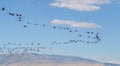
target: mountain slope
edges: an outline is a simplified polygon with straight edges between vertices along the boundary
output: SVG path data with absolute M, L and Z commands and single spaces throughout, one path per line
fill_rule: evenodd
M 98 62 L 94 60 L 87 59 L 79 57 L 67 56 L 53 55 L 46 55 L 32 54 L 25 54 L 17 55 L 14 54 L 10 55 L 0 55 L 0 66 L 110 66 L 112 65 L 111 64 L 105 63 L 106 64 Z M 120 66 L 120 65 L 116 65 L 114 64 L 111 66 L 119 66 Z

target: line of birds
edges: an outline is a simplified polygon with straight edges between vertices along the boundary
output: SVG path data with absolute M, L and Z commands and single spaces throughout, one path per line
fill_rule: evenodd
M 56 29 L 63 29 L 68 31 L 69 32 L 75 32 L 79 33 L 81 31 L 77 30 L 74 30 L 68 27 L 64 27 L 58 26 L 60 27 L 54 26 L 51 28 Z M 18 20 L 19 22 L 22 21 L 22 14 L 18 14 L 10 12 L 9 13 L 9 15 L 13 16 L 17 16 L 19 19 Z M 100 33 L 95 33 L 97 34 L 96 37 L 92 38 L 94 39 L 98 39 L 96 40 L 100 41 L 100 38 L 98 34 Z M 28 27 L 26 26 L 32 24 L 28 21 L 26 24 L 28 25 L 24 25 L 24 27 Z M 5 6 L 4 8 L 3 6 L 2 11 L 7 11 L 8 12 L 8 10 L 6 10 Z M 94 32 L 87 32 L 87 34 L 94 34 Z M 46 27 L 44 26 L 48 26 L 46 24 L 42 24 L 41 26 Z M 34 25 L 37 26 L 40 24 L 35 23 Z M 78 35 L 80 37 L 83 35 Z M 87 37 L 90 38 L 90 36 Z
M 78 43 L 76 44 L 82 43 L 91 44 L 95 44 L 99 42 L 101 40 L 99 36 L 98 37 L 98 33 L 94 36 L 96 37 L 91 37 L 89 36 L 86 38 L 90 39 L 91 38 L 95 40 L 93 41 L 87 41 L 80 39 L 75 40 L 74 38 L 74 40 L 70 40 L 63 42 L 53 41 L 52 44 L 53 45 L 65 44 Z M 80 34 L 79 37 L 82 37 Z
M 0 44 L 0 54 L 6 54 L 4 53 L 13 54 L 19 55 L 20 54 L 30 52 L 28 53 L 40 52 L 44 50 L 48 49 L 48 50 L 52 48 L 50 47 L 41 46 L 41 44 L 39 43 L 35 43 L 37 44 L 33 43 L 27 44 L 29 43 L 24 44 L 18 43 L 20 44 L 10 43 L 6 43 L 4 44 Z
M 73 30 L 67 27 L 61 27 L 53 26 L 53 29 L 64 29 L 69 31 L 70 32 L 80 32 L 77 30 Z M 22 21 L 22 14 L 17 14 L 10 12 L 9 13 L 9 15 L 14 16 L 15 16 L 19 17 L 18 21 Z M 96 39 L 100 41 L 100 38 L 97 33 L 96 37 L 98 37 Z M 2 11 L 7 11 L 9 10 L 6 10 L 5 6 L 4 8 L 3 6 Z M 95 32 L 87 32 L 87 34 L 93 34 Z M 27 25 L 32 24 L 29 22 L 27 22 Z M 38 24 L 36 23 L 33 25 L 38 26 Z M 46 26 L 44 23 L 42 26 Z M 25 24 L 24 27 L 27 27 Z M 82 35 L 79 35 L 80 38 Z M 90 36 L 87 37 L 90 38 Z M 95 37 L 94 38 L 95 40 Z
M 20 23 L 22 20 L 22 14 L 14 13 L 15 12 L 10 12 L 7 10 L 6 9 L 4 6 L 1 10 L 7 12 L 8 15 L 13 16 L 19 18 L 17 19 Z
M 7 10 L 4 6 L 1 10 L 5 12 L 7 13 L 5 14 L 9 14 L 8 15 L 16 17 L 18 22 L 22 23 L 24 20 L 23 19 L 23 15 L 21 14 L 15 13 L 8 10 Z M 29 22 L 29 21 L 25 23 L 27 24 L 22 26 L 25 28 L 29 26 L 27 25 L 33 24 Z M 39 25 L 36 23 L 32 25 L 37 26 Z M 44 23 L 42 26 L 46 26 Z
M 59 29 L 68 31 L 70 33 L 74 33 L 78 34 L 77 37 L 80 37 L 78 39 L 74 40 L 70 40 L 62 42 L 58 41 L 54 41 L 50 43 L 53 45 L 65 44 L 78 43 L 76 44 L 80 43 L 95 44 L 99 42 L 100 42 L 101 38 L 100 39 L 99 33 L 91 32 L 86 32 L 84 33 L 88 36 L 86 37 L 85 37 L 81 34 L 79 33 L 81 33 L 80 30 L 76 29 L 73 29 L 69 27 L 55 26 L 53 25 L 51 29 L 58 30 Z M 10 43 L 6 44 L 5 43 L 3 48 L 3 46 L 1 47 L 0 45 L 0 53 L 1 51 L 1 50 L 5 50 L 9 52 L 9 53 L 13 52 L 13 50 L 19 51 L 18 50 L 18 49 L 21 50 L 21 49 L 25 51 L 29 51 L 27 50 L 31 51 L 33 51 L 29 49 L 31 48 L 32 50 L 34 46 L 32 45 L 36 45 L 34 43 L 28 44 L 27 45 L 27 46 L 30 45 L 29 48 L 24 46 L 25 47 L 20 46 L 23 44 L 13 44 L 15 47 L 16 45 L 16 47 L 12 49 L 10 48 L 5 48 L 5 46 L 8 46 L 12 44 Z M 8 15 L 12 16 L 17 17 L 17 21 L 21 23 L 24 22 L 23 17 L 23 15 L 21 14 L 16 13 L 8 11 L 4 6 L 1 10 L 5 12 L 7 12 Z M 29 21 L 28 21 L 24 23 L 26 24 L 22 26 L 25 28 L 26 28 L 30 25 L 36 26 L 40 26 L 45 27 L 50 25 L 45 24 L 41 24 L 35 23 L 33 24 Z M 40 43 L 39 43 L 35 46 L 39 46 L 35 48 L 37 49 L 34 48 L 34 50 L 38 51 L 38 47 L 40 49 L 47 49 L 44 47 L 40 47 Z M 81 38 L 85 38 L 89 40 L 84 40 Z

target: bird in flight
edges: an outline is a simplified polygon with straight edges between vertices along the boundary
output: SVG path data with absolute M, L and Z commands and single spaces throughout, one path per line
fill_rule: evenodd
M 4 8 L 3 6 L 2 11 L 5 11 L 5 7 Z

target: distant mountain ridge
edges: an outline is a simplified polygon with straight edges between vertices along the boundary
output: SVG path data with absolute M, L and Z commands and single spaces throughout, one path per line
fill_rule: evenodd
M 13 54 L 9 55 L 0 55 L 0 66 L 120 66 L 120 65 L 107 63 L 103 63 L 93 60 L 79 57 L 69 56 L 65 56 L 55 55 L 51 55 L 37 54 L 34 53 L 30 54 L 25 54 L 17 55 Z

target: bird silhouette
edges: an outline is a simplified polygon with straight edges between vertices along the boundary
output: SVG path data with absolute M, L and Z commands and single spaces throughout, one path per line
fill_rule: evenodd
M 14 16 L 16 14 L 9 12 L 9 15 Z
M 90 32 L 87 32 L 87 34 L 90 34 Z
M 30 24 L 30 22 L 27 22 L 27 24 Z
M 56 29 L 56 26 L 52 27 L 55 29 Z
M 35 24 L 36 27 L 38 24 Z
M 45 27 L 46 25 L 45 24 L 41 25 Z
M 82 35 L 79 35 L 80 38 Z
M 25 24 L 23 27 L 27 27 Z
M 4 8 L 3 6 L 2 11 L 5 11 L 5 7 Z
M 68 31 L 71 32 L 72 32 L 72 30 Z

